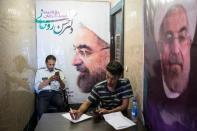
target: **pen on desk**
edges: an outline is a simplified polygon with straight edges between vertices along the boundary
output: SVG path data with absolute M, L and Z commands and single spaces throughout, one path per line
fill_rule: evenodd
M 75 120 L 75 115 L 72 109 L 73 108 L 70 108 L 70 112 L 71 118 Z

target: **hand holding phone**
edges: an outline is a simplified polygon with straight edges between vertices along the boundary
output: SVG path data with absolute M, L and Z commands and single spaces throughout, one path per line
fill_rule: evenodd
M 60 77 L 59 72 L 55 72 L 54 79 L 58 81 L 60 80 Z
M 55 72 L 55 76 L 59 76 L 59 72 Z

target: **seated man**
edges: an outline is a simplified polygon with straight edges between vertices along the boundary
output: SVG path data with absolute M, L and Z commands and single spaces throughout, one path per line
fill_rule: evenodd
M 62 91 L 65 87 L 64 80 L 65 78 L 62 71 L 59 69 L 55 68 L 55 64 L 56 60 L 55 56 L 51 55 L 48 55 L 46 58 L 45 62 L 47 67 L 41 68 L 36 72 L 35 83 L 35 89 L 38 95 L 38 102 L 37 107 L 38 115 L 39 119 L 43 113 L 47 112 L 49 105 L 52 105 L 57 107 L 58 111 L 64 111 L 64 101 Z
M 74 110 L 70 111 L 70 114 L 73 119 L 78 119 L 83 113 L 87 111 L 91 104 L 97 104 L 101 108 L 95 111 L 100 114 L 105 114 L 120 111 L 126 111 L 128 107 L 129 103 L 129 99 L 133 94 L 132 89 L 130 83 L 128 79 L 120 79 L 121 76 L 123 72 L 123 68 L 121 64 L 119 62 L 113 61 L 109 63 L 106 68 L 107 69 L 106 74 L 106 80 L 103 81 L 95 85 L 92 90 L 87 100 L 80 106 L 78 110 Z

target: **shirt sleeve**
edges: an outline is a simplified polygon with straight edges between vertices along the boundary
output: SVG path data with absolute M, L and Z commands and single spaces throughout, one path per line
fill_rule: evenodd
M 62 71 L 60 71 L 60 78 L 63 82 L 65 79 L 65 77 Z
M 67 87 L 67 83 L 66 78 L 63 73 L 63 71 L 60 71 L 60 79 L 62 80 L 65 85 L 64 89 L 68 88 Z
M 96 87 L 92 87 L 94 88 L 92 89 L 89 96 L 88 97 L 88 101 L 93 104 L 94 104 L 98 103 L 99 99 L 99 95 L 96 89 Z
M 41 74 L 40 70 L 37 70 L 35 78 L 35 90 L 38 94 L 39 90 L 38 87 L 40 84 L 42 80 L 41 78 Z
M 123 88 L 122 86 L 123 89 L 121 95 L 122 93 L 122 98 L 124 99 L 128 98 L 133 97 L 133 93 L 131 85 L 129 80 L 127 79 L 125 79 L 123 83 Z

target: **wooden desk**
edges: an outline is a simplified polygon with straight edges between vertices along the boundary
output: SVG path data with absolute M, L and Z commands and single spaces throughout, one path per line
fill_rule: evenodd
M 79 123 L 73 123 L 68 120 L 61 115 L 64 113 L 44 113 L 41 118 L 36 127 L 35 131 L 114 131 L 116 130 L 112 127 L 107 123 L 106 123 L 104 119 L 100 120 L 96 120 L 93 118 L 91 118 L 87 120 L 83 121 Z M 121 131 L 145 131 L 142 125 L 138 125 L 132 127 L 120 130 Z

